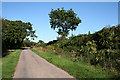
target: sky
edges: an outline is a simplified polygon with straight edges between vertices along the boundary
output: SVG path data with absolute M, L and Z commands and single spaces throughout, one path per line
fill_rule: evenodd
M 48 42 L 52 40 L 55 40 L 58 36 L 58 35 L 52 28 L 51 30 L 50 22 L 49 18 L 50 19 L 48 14 L 50 13 L 51 9 L 51 8 L 55 10 L 55 9 L 64 7 L 65 10 L 69 10 L 71 7 L 73 10 L 82 21 L 82 23 L 80 23 L 75 31 L 70 31 L 68 37 L 72 35 L 71 34 L 77 35 L 80 34 L 87 34 L 89 30 L 92 34 L 93 33 L 100 30 L 108 24 L 112 26 L 113 25 L 117 25 L 118 23 L 118 2 L 2 2 L 2 18 L 15 21 L 16 20 L 22 20 L 24 22 L 31 22 L 33 25 L 33 29 L 36 30 L 36 34 L 38 37 L 33 41 L 38 42 L 39 40 L 43 40 L 44 42 Z
M 116 2 L 120 1 L 120 0 L 0 0 L 3 2 L 69 2 L 67 1 L 72 2 Z
M 120 24 L 120 1 L 118 4 L 118 24 Z

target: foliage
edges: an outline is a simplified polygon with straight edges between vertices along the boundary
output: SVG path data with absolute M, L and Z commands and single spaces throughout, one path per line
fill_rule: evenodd
M 32 47 L 36 45 L 38 43 L 34 42 L 31 41 L 27 39 L 23 41 L 23 47 Z
M 45 43 L 39 43 L 41 44 L 36 43 L 35 46 L 36 47 L 46 47 L 47 44 Z
M 28 36 L 29 36 L 33 39 L 38 36 L 35 35 L 35 32 L 32 28 L 32 24 L 30 22 L 26 22 L 26 23 L 19 20 L 20 21 L 11 21 L 6 19 L 2 19 L 2 38 L 3 44 L 2 42 L 3 46 L 3 52 L 7 50 L 6 49 L 16 48 L 20 48 L 22 45 L 24 39 Z
M 41 40 L 40 40 L 37 42 L 40 44 L 45 42 Z
M 31 49 L 33 52 L 45 59 L 49 62 L 61 68 L 66 71 L 71 75 L 78 79 L 85 78 L 111 78 L 115 76 L 113 75 L 112 75 L 107 71 L 102 71 L 102 69 L 100 68 L 96 69 L 95 67 L 85 64 L 81 63 L 76 63 L 70 60 L 56 55 L 51 53 L 45 53 L 41 52 L 43 53 L 36 51 L 38 50 L 32 49 Z
M 7 48 L 4 41 L 2 41 L 2 57 L 8 55 L 5 53 L 7 50 Z
M 57 42 L 53 44 L 51 44 L 55 46 L 56 50 L 58 49 L 56 48 L 62 48 L 63 50 L 71 52 L 71 56 L 75 56 L 73 57 L 75 61 L 80 61 L 88 63 L 92 65 L 99 66 L 99 65 L 105 69 L 110 68 L 108 69 L 115 71 L 116 69 L 119 73 L 120 72 L 120 68 L 119 70 L 120 64 L 119 66 L 120 62 L 120 34 L 119 36 L 120 32 L 120 25 L 116 26 L 108 27 L 105 27 L 101 30 L 92 34 L 89 31 L 87 36 L 87 34 L 81 34 L 77 36 L 72 35 L 72 36 L 67 39 L 57 41 Z M 61 54 L 60 52 L 59 54 Z
M 35 36 L 36 38 L 35 31 L 32 30 L 32 24 L 29 22 L 26 23 L 21 21 L 11 21 L 6 19 L 2 19 L 2 38 L 5 43 L 8 43 L 6 44 L 7 48 L 17 48 L 21 46 L 24 39 L 28 36 L 30 36 L 33 40 Z
M 50 41 L 46 44 L 49 45 L 55 44 L 58 40 L 52 40 L 54 41 Z
M 47 44 L 43 42 L 45 41 L 39 40 L 35 45 L 35 47 L 45 47 L 46 45 Z
M 71 31 L 76 30 L 77 27 L 80 22 L 81 24 L 81 19 L 80 21 L 79 17 L 75 17 L 78 15 L 75 13 L 74 12 L 72 9 L 68 10 L 64 10 L 64 8 L 60 9 L 59 7 L 57 10 L 53 10 L 53 8 L 49 14 L 50 20 L 50 22 L 51 28 L 55 30 L 56 29 L 57 29 L 57 33 L 63 37 L 61 38 L 64 38 L 68 35 L 70 30 L 73 30 Z

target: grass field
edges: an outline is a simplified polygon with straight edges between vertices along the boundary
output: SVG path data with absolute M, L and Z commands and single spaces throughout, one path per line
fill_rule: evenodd
M 3 80 L 5 78 L 12 78 L 14 74 L 14 72 L 18 62 L 20 54 L 22 50 L 18 49 L 20 50 L 10 50 L 8 53 L 10 54 L 2 58 L 2 76 Z
M 48 53 L 40 52 L 34 49 L 31 49 L 33 52 L 45 59 L 49 62 L 66 71 L 71 75 L 77 78 L 77 79 L 84 78 L 113 78 L 114 77 L 112 73 L 111 75 L 108 71 L 103 71 L 102 68 L 96 68 L 92 66 L 83 64 L 81 63 L 76 63 L 72 61 L 69 60 L 57 55 L 50 53 Z

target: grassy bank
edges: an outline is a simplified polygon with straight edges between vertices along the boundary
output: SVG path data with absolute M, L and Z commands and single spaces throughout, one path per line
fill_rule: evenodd
M 10 50 L 8 53 L 10 54 L 2 58 L 2 78 L 12 78 L 14 74 L 14 72 L 18 62 L 20 54 L 22 50 L 18 49 L 20 50 Z
M 101 68 L 97 68 L 97 70 L 95 67 L 87 65 L 80 63 L 76 63 L 67 59 L 63 58 L 64 57 L 58 56 L 56 55 L 51 53 L 47 53 L 41 52 L 41 53 L 38 51 L 34 49 L 31 49 L 33 52 L 47 60 L 49 62 L 61 68 L 66 71 L 71 75 L 79 79 L 80 78 L 111 78 L 114 76 L 106 71 L 102 71 L 102 69 Z

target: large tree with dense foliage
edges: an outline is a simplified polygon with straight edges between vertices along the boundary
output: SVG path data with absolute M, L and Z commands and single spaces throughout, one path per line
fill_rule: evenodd
M 38 36 L 35 35 L 35 32 L 32 28 L 32 24 L 29 22 L 23 22 L 19 20 L 20 21 L 11 21 L 6 19 L 2 19 L 2 39 L 4 46 L 5 44 L 7 48 L 17 48 L 21 47 L 24 39 L 28 36 L 30 36 L 32 40 L 33 39 Z
M 70 30 L 72 30 L 73 31 L 74 29 L 75 31 L 79 23 L 81 23 L 81 21 L 79 17 L 77 17 L 77 15 L 72 9 L 68 10 L 64 10 L 64 8 L 60 9 L 59 7 L 57 10 L 53 10 L 53 8 L 49 14 L 50 20 L 50 22 L 51 28 L 55 30 L 56 29 L 57 29 L 57 33 L 63 37 L 61 38 L 64 38 L 68 35 Z

